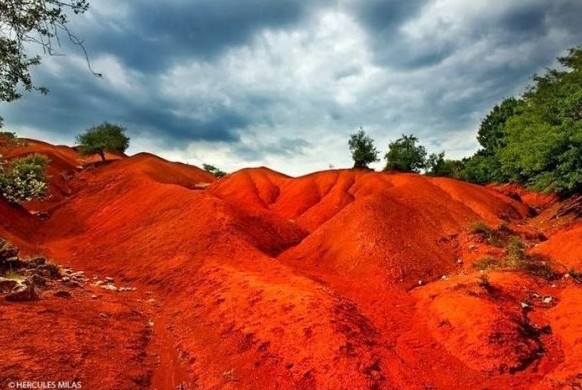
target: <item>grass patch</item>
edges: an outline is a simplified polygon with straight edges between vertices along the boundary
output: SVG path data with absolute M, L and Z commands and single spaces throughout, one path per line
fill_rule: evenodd
M 473 264 L 473 265 L 477 270 L 484 271 L 490 269 L 498 268 L 499 266 L 499 262 L 496 258 L 489 256 L 478 259 Z
M 23 275 L 15 271 L 10 270 L 10 271 L 5 272 L 3 276 L 4 278 L 14 280 L 18 282 L 22 282 L 25 279 Z
M 498 247 L 502 247 L 504 243 L 501 236 L 498 231 L 492 228 L 482 221 L 477 221 L 471 225 L 469 231 L 471 234 L 479 236 L 491 245 Z
M 550 261 L 544 257 L 539 255 L 531 255 L 526 252 L 526 247 L 522 240 L 517 236 L 511 236 L 508 241 L 506 247 L 506 254 L 503 258 L 499 259 L 492 257 L 485 257 L 478 260 L 472 266 L 481 271 L 493 269 L 500 269 L 521 271 L 533 276 L 540 277 L 550 280 L 557 278 L 558 274 L 553 268 Z

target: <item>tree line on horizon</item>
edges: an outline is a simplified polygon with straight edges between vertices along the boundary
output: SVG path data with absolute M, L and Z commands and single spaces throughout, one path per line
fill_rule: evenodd
M 533 75 L 533 83 L 522 96 L 507 98 L 493 107 L 481 122 L 476 136 L 481 148 L 471 156 L 460 160 L 446 159 L 445 152 L 435 153 L 427 156 L 426 150 L 414 135 L 405 135 L 389 144 L 388 151 L 385 155 L 386 162 L 385 171 L 418 172 L 424 171 L 428 175 L 450 177 L 478 184 L 493 183 L 516 183 L 538 192 L 552 192 L 564 195 L 582 192 L 582 47 L 570 49 L 567 56 L 558 58 L 562 69 L 549 69 L 544 75 Z M 355 168 L 367 168 L 368 164 L 379 161 L 374 141 L 361 129 L 351 136 L 348 143 Z
M 560 69 L 548 69 L 543 75 L 534 75 L 532 84 L 523 95 L 504 99 L 491 110 L 481 122 L 477 135 L 480 148 L 474 155 L 460 160 L 446 159 L 444 152 L 428 154 L 415 135 L 409 134 L 389 143 L 384 170 L 391 171 L 424 173 L 428 175 L 446 176 L 479 184 L 513 182 L 537 191 L 553 192 L 565 195 L 582 192 L 582 47 L 570 49 L 565 57 L 558 58 Z M 29 68 L 40 64 L 40 56 L 30 57 L 27 44 L 34 43 L 40 45 L 49 56 L 54 54 L 53 45 L 59 41 L 59 32 L 64 34 L 86 54 L 82 42 L 67 29 L 68 17 L 66 9 L 80 15 L 88 9 L 88 0 L 48 0 L 37 3 L 17 2 L 7 7 L 0 4 L 0 19 L 6 27 L 0 34 L 0 101 L 9 102 L 19 99 L 24 91 L 36 90 L 46 94 L 46 88 L 33 84 Z M 8 160 L 0 156 L 0 196 L 14 203 L 19 203 L 45 196 L 48 188 L 46 174 L 47 158 L 39 154 Z M 79 152 L 83 155 L 97 154 L 105 161 L 105 151 L 123 153 L 129 147 L 129 138 L 122 126 L 105 122 L 80 133 L 77 138 Z M 367 168 L 370 163 L 379 161 L 378 153 L 371 138 L 361 129 L 350 137 L 348 142 L 354 163 L 354 168 Z M 203 164 L 203 169 L 218 177 L 225 176 L 225 172 L 209 164 Z M 19 142 L 14 133 L 0 132 L 0 142 Z M 92 71 L 86 55 L 88 67 L 95 76 L 100 75 Z

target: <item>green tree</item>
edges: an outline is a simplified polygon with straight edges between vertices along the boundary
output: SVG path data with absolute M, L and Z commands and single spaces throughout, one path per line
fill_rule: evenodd
M 374 145 L 374 141 L 368 136 L 362 128 L 356 133 L 351 135 L 348 143 L 351 156 L 354 161 L 354 168 L 362 168 L 367 169 L 369 164 L 375 162 L 379 161 L 378 156 L 378 152 Z
M 426 159 L 427 153 L 425 147 L 421 145 L 418 145 L 418 138 L 411 134 L 412 135 L 405 135 L 393 142 L 389 143 L 388 152 L 384 155 L 387 162 L 386 166 L 384 170 L 389 171 L 412 172 L 418 172 L 426 166 Z
M 217 178 L 221 178 L 227 175 L 227 173 L 212 165 L 203 163 L 203 169 L 208 172 L 215 176 Z
M 43 93 L 48 92 L 46 88 L 37 86 L 33 83 L 29 68 L 41 64 L 41 58 L 38 54 L 30 56 L 29 52 L 34 45 L 40 46 L 42 51 L 48 55 L 58 54 L 55 50 L 60 42 L 60 35 L 64 35 L 74 44 L 81 48 L 89 65 L 88 57 L 81 40 L 70 31 L 68 27 L 69 18 L 68 13 L 79 14 L 85 12 L 88 8 L 88 2 L 84 0 L 11 0 L 0 2 L 0 101 L 10 102 L 19 99 L 22 95 L 20 88 L 21 85 L 26 91 L 37 90 Z M 101 76 L 94 72 L 96 76 Z
M 78 135 L 76 140 L 79 145 L 79 150 L 81 154 L 86 156 L 88 155 L 99 154 L 104 162 L 105 160 L 105 152 L 124 153 L 129 146 L 130 138 L 125 135 L 125 128 L 121 126 L 105 122 L 100 125 L 93 127 Z
M 447 177 L 460 178 L 461 174 L 464 169 L 464 164 L 462 161 L 456 160 L 445 159 L 445 153 L 444 151 L 437 154 L 435 153 L 430 154 L 426 161 L 426 174 L 430 176 L 443 176 Z
M 36 154 L 7 161 L 0 156 L 0 194 L 8 201 L 12 203 L 21 203 L 40 198 L 44 198 L 47 194 L 48 188 L 46 177 L 46 167 L 48 160 L 46 156 Z
M 478 142 L 479 142 L 486 154 L 494 154 L 497 150 L 505 145 L 505 126 L 509 118 L 516 114 L 520 100 L 511 97 L 503 100 L 501 104 L 495 106 L 485 118 L 481 122 L 477 137 Z
M 463 167 L 459 177 L 463 180 L 474 183 L 483 184 L 496 181 L 503 181 L 501 180 L 497 180 L 493 177 L 492 172 L 498 172 L 501 168 L 496 156 L 487 154 L 482 149 L 471 157 L 463 159 Z
M 534 76 L 534 83 L 526 92 L 523 97 L 524 104 L 520 106 L 518 112 L 507 121 L 506 130 L 506 145 L 498 152 L 502 172 L 513 181 L 524 184 L 536 190 L 569 193 L 582 191 L 582 48 L 570 50 L 568 56 L 558 59 L 564 70 L 551 69 L 541 76 Z

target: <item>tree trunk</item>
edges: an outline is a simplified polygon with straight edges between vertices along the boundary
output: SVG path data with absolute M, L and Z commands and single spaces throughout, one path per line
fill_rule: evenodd
M 105 159 L 105 155 L 103 150 L 99 150 L 98 153 L 101 157 L 103 162 L 104 161 L 107 159 Z

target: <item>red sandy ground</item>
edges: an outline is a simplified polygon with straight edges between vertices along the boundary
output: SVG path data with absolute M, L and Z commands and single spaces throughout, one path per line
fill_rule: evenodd
M 531 211 L 558 202 L 555 198 L 535 196 L 517 188 L 483 187 L 442 178 L 336 169 L 294 179 L 265 168 L 244 169 L 217 181 L 201 169 L 143 154 L 81 169 L 84 163 L 73 149 L 30 140 L 29 146 L 11 151 L 13 156 L 39 151 L 51 157 L 51 201 L 25 205 L 30 210 L 48 212 L 46 222 L 0 200 L 0 237 L 6 237 L 29 254 L 45 254 L 55 261 L 100 277 L 111 276 L 138 289 L 130 293 L 108 292 L 93 286 L 77 291 L 70 300 L 49 296 L 31 304 L 0 301 L 0 388 L 15 380 L 79 380 L 89 389 L 331 389 L 579 389 L 582 381 L 582 290 L 572 277 L 549 281 L 513 271 L 490 271 L 487 289 L 471 264 L 482 256 L 502 256 L 501 250 L 472 235 L 468 229 L 479 220 L 495 228 L 504 224 L 530 241 L 533 251 L 572 269 L 581 270 L 582 225 L 572 220 L 558 227 L 544 211 L 534 219 Z M 540 233 L 552 234 L 547 241 L 536 240 Z M 541 297 L 552 296 L 551 303 L 543 303 Z

